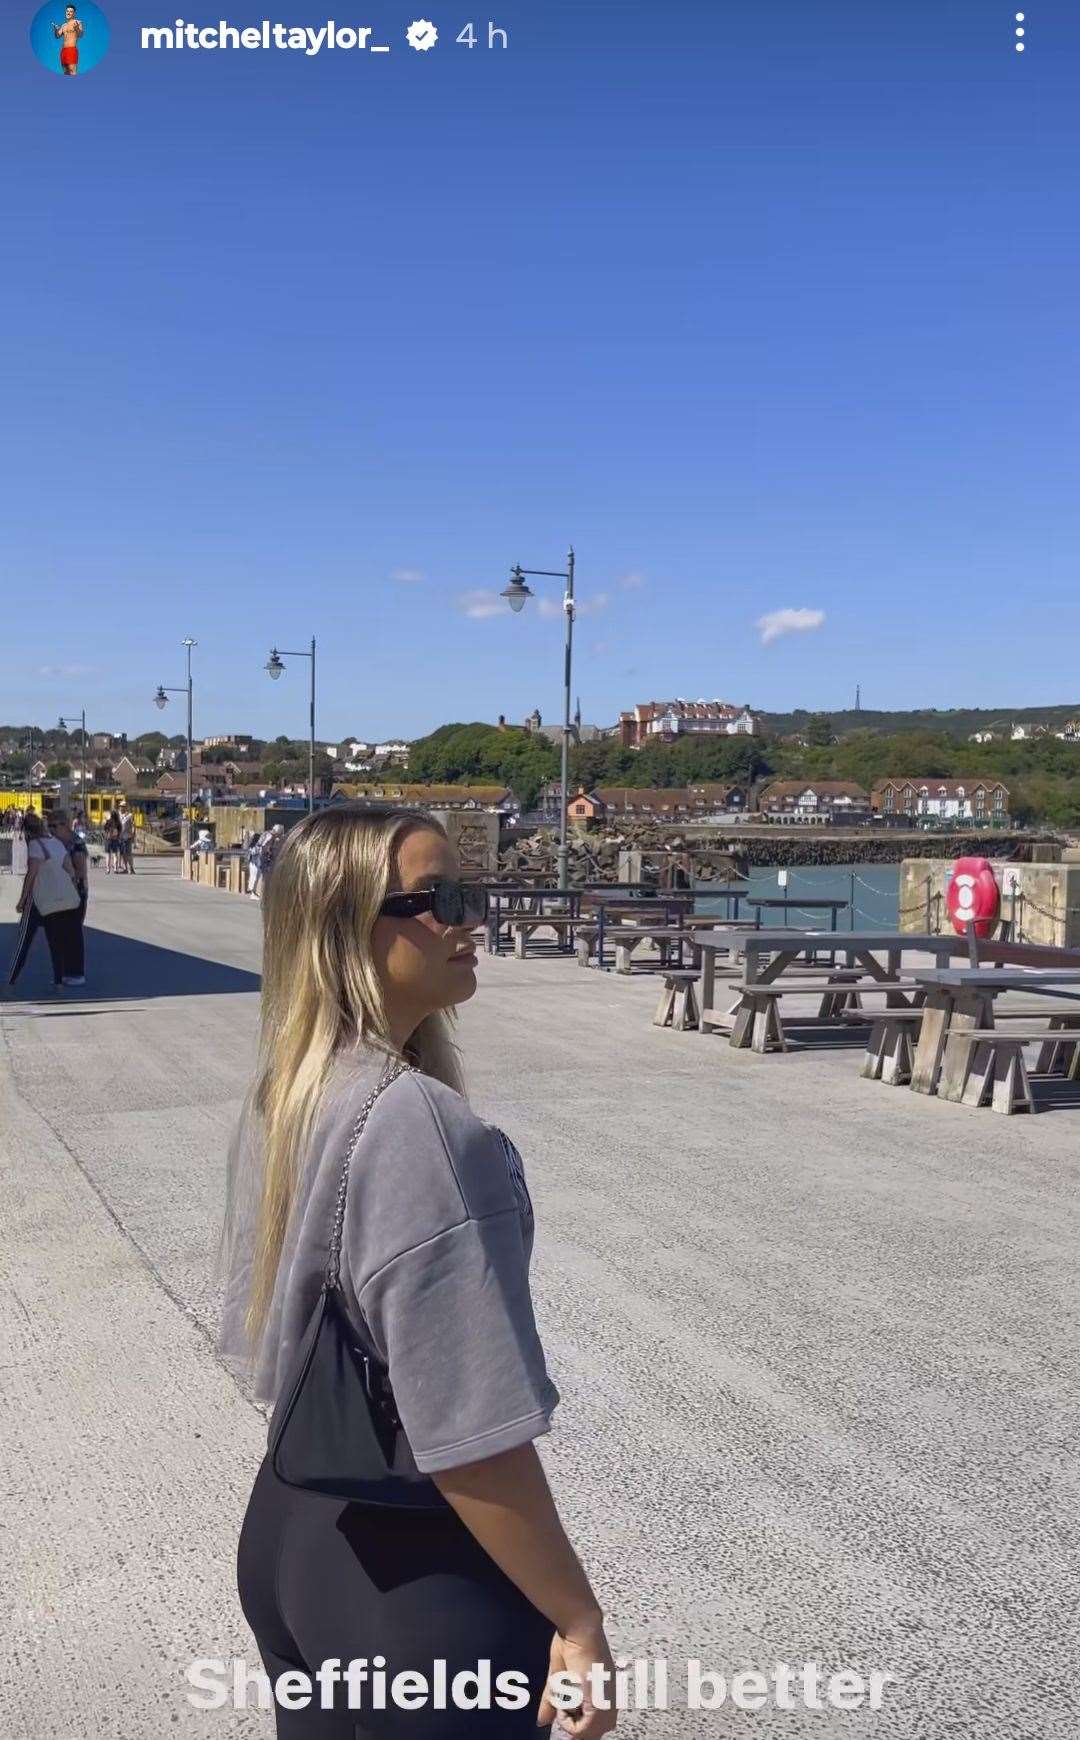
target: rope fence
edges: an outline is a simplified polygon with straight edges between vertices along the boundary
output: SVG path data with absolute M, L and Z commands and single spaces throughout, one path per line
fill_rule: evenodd
M 914 927 L 933 935 L 942 935 L 950 923 L 943 890 L 933 888 L 934 877 L 928 874 L 920 885 L 921 893 L 910 904 L 891 906 L 891 891 L 879 887 L 855 870 L 835 867 L 835 885 L 847 884 L 850 891 L 848 927 L 853 931 L 860 928 L 870 930 L 893 924 L 913 919 L 918 921 Z M 1071 925 L 1080 928 L 1080 905 L 1057 905 L 1056 888 L 1047 905 L 1037 900 L 1018 885 L 1017 879 L 1002 874 L 1002 895 L 997 934 L 1015 941 L 1054 946 L 1067 946 Z M 804 888 L 819 895 L 829 883 L 818 874 L 788 869 L 783 885 L 777 885 L 780 893 Z M 800 922 L 813 924 L 816 916 L 792 898 L 789 910 Z M 874 898 L 878 910 L 869 910 L 857 900 L 857 890 L 862 890 Z M 1045 924 L 1032 926 L 1035 917 L 1061 929 L 1057 936 L 1046 936 Z M 773 870 L 769 885 L 777 878 Z M 706 888 L 697 891 L 706 896 Z

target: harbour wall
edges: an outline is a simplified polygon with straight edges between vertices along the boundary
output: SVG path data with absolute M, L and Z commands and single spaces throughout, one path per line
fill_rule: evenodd
M 1080 947 L 1080 862 L 1033 863 L 990 859 L 1000 893 L 1000 918 L 1011 925 L 1014 940 L 1063 947 Z M 918 857 L 905 859 L 900 866 L 899 919 L 901 930 L 939 934 L 952 928 L 945 902 L 954 859 Z M 964 855 L 991 857 L 989 853 L 978 852 L 969 837 Z

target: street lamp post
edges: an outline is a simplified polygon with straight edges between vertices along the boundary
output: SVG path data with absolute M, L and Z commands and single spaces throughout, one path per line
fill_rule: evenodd
M 560 890 L 565 892 L 569 888 L 567 823 L 568 817 L 568 756 L 571 727 L 571 677 L 573 625 L 575 613 L 574 589 L 575 556 L 572 546 L 568 554 L 568 566 L 566 571 L 526 570 L 517 565 L 512 568 L 510 584 L 501 594 L 515 613 L 520 612 L 532 593 L 526 582 L 525 575 L 561 578 L 567 583 L 563 604 L 566 625 L 564 671 L 564 720 L 561 756 L 560 807 L 560 826 L 558 852 L 558 877 Z
M 27 793 L 31 794 L 33 786 L 33 745 L 35 729 L 32 725 L 28 728 L 27 747 L 27 758 L 28 762 L 26 775 Z M 44 748 L 42 732 L 42 744 Z
M 290 657 L 303 657 L 311 660 L 310 687 L 308 812 L 314 812 L 315 726 L 316 720 L 316 640 L 313 635 L 309 651 L 280 651 L 275 647 L 271 649 L 270 656 L 265 668 L 272 680 L 279 680 L 285 669 L 284 659 Z
M 182 643 L 186 649 L 187 669 L 187 681 L 184 687 L 168 687 L 160 685 L 154 698 L 155 705 L 162 710 L 168 703 L 168 695 L 176 693 L 187 694 L 187 738 L 185 792 L 185 810 L 181 830 L 181 848 L 185 849 L 190 845 L 191 833 L 193 734 L 193 691 L 191 661 L 191 649 L 199 643 L 188 636 Z
M 85 815 L 86 792 L 86 716 L 84 708 L 78 718 L 78 722 L 80 726 L 81 760 L 81 807 Z M 58 723 L 60 729 L 67 730 L 74 727 L 76 720 L 60 716 Z

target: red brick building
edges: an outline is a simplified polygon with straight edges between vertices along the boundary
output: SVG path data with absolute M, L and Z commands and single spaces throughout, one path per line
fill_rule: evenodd
M 723 701 L 690 701 L 678 700 L 644 702 L 620 714 L 619 733 L 623 747 L 638 749 L 651 742 L 672 742 L 685 735 L 757 735 L 760 730 L 760 721 L 747 705 L 741 708 Z

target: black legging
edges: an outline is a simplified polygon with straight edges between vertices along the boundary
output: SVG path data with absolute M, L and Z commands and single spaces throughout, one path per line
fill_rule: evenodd
M 8 983 L 14 985 L 24 966 L 37 930 L 44 929 L 52 963 L 54 984 L 59 985 L 65 977 L 83 976 L 84 970 L 84 947 L 82 921 L 85 908 L 82 903 L 78 909 L 41 916 L 31 899 L 24 910 L 9 971 Z
M 308 1710 L 291 1711 L 275 1706 L 278 1740 L 507 1740 L 551 1735 L 550 1727 L 536 1727 L 536 1713 L 547 1674 L 554 1628 L 493 1562 L 453 1512 L 423 1515 L 373 1510 L 285 1486 L 264 1461 L 251 1496 L 239 1543 L 238 1574 L 241 1602 L 271 1681 L 290 1668 L 312 1676 L 323 1661 L 386 1657 L 387 1685 L 403 1669 L 419 1670 L 432 1684 L 434 1661 L 445 1660 L 448 1687 L 455 1673 L 490 1660 L 493 1694 L 497 1673 L 513 1669 L 529 1677 L 528 1705 L 517 1711 L 403 1710 L 392 1704 L 385 1712 L 368 1709 L 370 1679 L 364 1686 L 364 1708 L 348 1711 L 346 1686 L 336 1686 L 337 1710 L 320 1710 L 318 1683 Z

